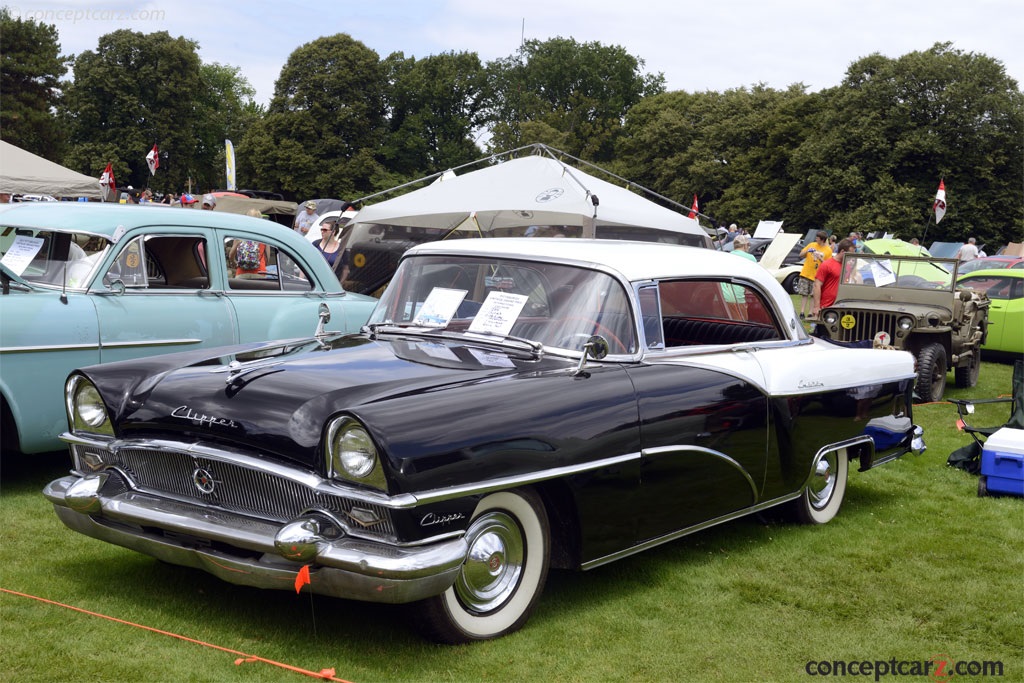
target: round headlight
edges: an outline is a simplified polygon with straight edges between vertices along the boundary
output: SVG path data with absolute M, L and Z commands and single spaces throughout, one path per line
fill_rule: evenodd
M 907 316 L 901 316 L 897 321 L 898 328 L 904 331 L 910 331 L 914 326 L 914 320 Z
M 827 311 L 823 317 L 824 322 L 829 325 L 835 325 L 838 319 L 838 314 L 834 311 Z
M 333 471 L 355 478 L 365 478 L 373 472 L 377 459 L 377 453 L 373 442 L 366 430 L 356 422 L 346 419 L 334 430 L 330 444 L 331 462 Z
M 94 428 L 99 427 L 106 421 L 107 417 L 105 408 L 97 390 L 91 383 L 82 383 L 77 387 L 74 399 L 74 408 L 77 415 L 84 424 Z

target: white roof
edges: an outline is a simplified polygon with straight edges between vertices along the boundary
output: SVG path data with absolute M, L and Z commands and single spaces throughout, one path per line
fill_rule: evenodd
M 464 239 L 426 243 L 412 248 L 405 254 L 490 255 L 579 263 L 599 266 L 616 271 L 629 281 L 637 281 L 675 277 L 721 277 L 734 276 L 755 281 L 785 299 L 790 300 L 771 274 L 757 263 L 731 253 L 702 248 L 659 243 L 567 238 L 492 238 L 488 239 Z
M 359 213 L 358 222 L 453 229 L 474 213 L 481 230 L 536 225 L 556 225 L 581 226 L 592 220 L 595 226 L 634 226 L 707 237 L 696 220 L 661 206 L 627 189 L 600 179 L 547 156 L 532 155 L 506 161 L 437 182 L 399 197 L 366 206 Z

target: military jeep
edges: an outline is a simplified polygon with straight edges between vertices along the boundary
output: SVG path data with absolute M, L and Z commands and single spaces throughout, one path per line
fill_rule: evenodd
M 970 387 L 976 385 L 980 368 L 980 346 L 986 339 L 989 302 L 986 294 L 956 287 L 958 260 L 952 259 L 847 253 L 844 259 L 836 300 L 832 306 L 821 310 L 814 334 L 840 342 L 873 341 L 875 345 L 890 346 L 913 353 L 916 359 L 917 377 L 915 392 L 922 402 L 940 401 L 943 396 L 948 368 L 954 368 L 956 387 Z

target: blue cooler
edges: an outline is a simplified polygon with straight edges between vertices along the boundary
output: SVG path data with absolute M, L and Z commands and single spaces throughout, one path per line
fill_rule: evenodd
M 981 460 L 981 479 L 979 483 L 979 496 L 988 493 L 1024 496 L 1024 430 L 1014 429 L 1004 427 L 992 434 L 984 443 Z

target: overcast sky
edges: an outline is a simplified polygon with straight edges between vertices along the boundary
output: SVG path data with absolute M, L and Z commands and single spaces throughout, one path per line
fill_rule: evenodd
M 1024 84 L 1024 0 L 593 0 L 353 0 L 287 2 L 263 0 L 236 3 L 189 0 L 153 2 L 90 2 L 2 0 L 15 16 L 56 25 L 64 55 L 96 49 L 100 36 L 122 28 L 144 33 L 163 31 L 197 41 L 203 61 L 236 66 L 255 89 L 257 102 L 268 104 L 279 72 L 293 50 L 321 36 L 347 33 L 384 57 L 397 50 L 416 58 L 453 51 L 475 51 L 484 62 L 514 54 L 523 38 L 542 40 L 558 37 L 618 46 L 644 61 L 646 73 L 663 72 L 668 90 L 719 91 L 762 83 L 779 90 L 800 82 L 813 91 L 839 84 L 852 61 L 876 52 L 891 58 L 928 49 L 937 42 L 952 42 L 956 49 L 988 55 L 1002 62 L 1009 76 Z

